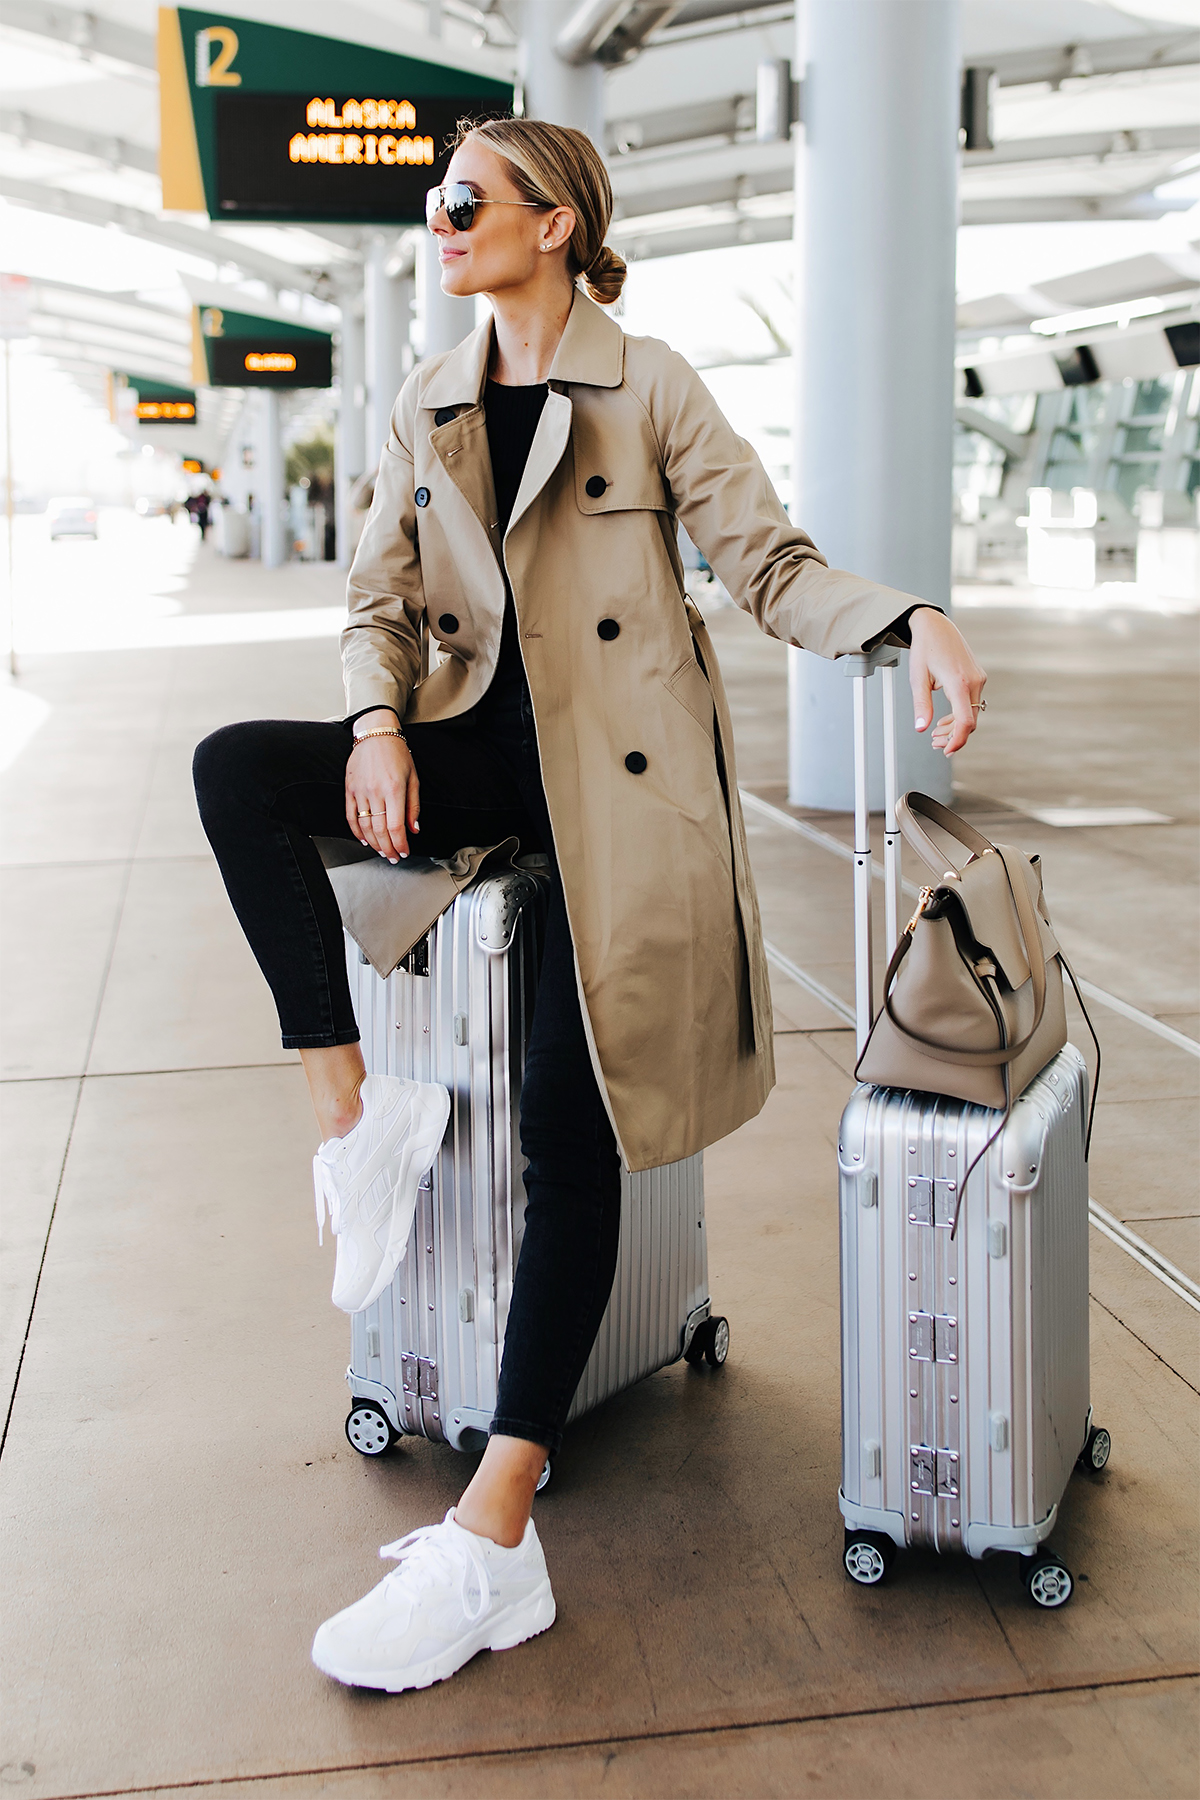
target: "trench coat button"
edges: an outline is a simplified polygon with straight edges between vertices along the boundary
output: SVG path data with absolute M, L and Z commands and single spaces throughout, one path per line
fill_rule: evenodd
M 610 485 L 606 479 L 595 474 L 585 482 L 585 491 L 590 498 L 599 499 L 605 492 L 608 485 Z
M 423 508 L 428 504 L 430 497 L 430 493 L 427 487 L 422 486 L 417 489 L 414 496 L 416 505 Z
M 625 758 L 625 766 L 631 773 L 640 774 L 647 769 L 647 759 L 643 753 L 635 751 L 628 754 Z
M 620 631 L 620 625 L 615 619 L 607 618 L 600 621 L 597 627 L 598 636 L 603 640 L 608 641 L 615 640 Z
M 455 408 L 443 408 L 436 412 L 434 418 L 434 423 L 437 428 L 453 421 L 457 416 Z
M 450 613 L 445 613 L 439 617 L 438 622 L 439 630 L 448 635 L 456 633 L 459 627 L 458 617 Z

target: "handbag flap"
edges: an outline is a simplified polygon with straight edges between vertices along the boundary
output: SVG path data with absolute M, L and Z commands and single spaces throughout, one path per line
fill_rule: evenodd
M 962 905 L 975 940 L 991 954 L 1012 989 L 1020 988 L 1032 977 L 1004 861 L 993 848 L 969 860 L 953 881 L 945 880 L 938 884 L 938 893 L 955 893 Z M 1040 874 L 1023 852 L 1015 852 L 1015 860 L 1026 885 L 1037 922 L 1044 955 L 1047 959 L 1058 954 L 1058 943 L 1040 908 L 1042 900 Z

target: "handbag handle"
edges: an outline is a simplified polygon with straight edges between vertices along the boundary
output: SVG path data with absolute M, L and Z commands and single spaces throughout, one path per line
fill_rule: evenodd
M 902 833 L 928 867 L 933 870 L 944 868 L 946 859 L 919 821 L 922 816 L 938 826 L 970 852 L 970 856 L 981 855 L 994 847 L 989 840 L 953 811 L 930 797 L 916 791 L 909 791 L 897 801 L 897 817 Z

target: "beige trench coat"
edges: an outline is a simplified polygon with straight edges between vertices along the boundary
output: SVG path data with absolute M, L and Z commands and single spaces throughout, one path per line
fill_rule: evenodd
M 549 390 L 506 535 L 499 536 L 482 401 L 493 332 L 489 321 L 449 354 L 419 366 L 399 394 L 367 524 L 350 574 L 343 654 L 348 713 L 390 705 L 407 721 L 447 719 L 472 707 L 485 692 L 497 662 L 505 603 L 501 557 L 511 584 L 594 1064 L 625 1161 L 633 1171 L 685 1157 L 724 1136 L 760 1110 L 774 1082 L 771 1005 L 759 916 L 738 798 L 731 722 L 715 656 L 698 611 L 686 600 L 675 530 L 679 519 L 730 592 L 768 634 L 831 658 L 863 647 L 917 600 L 827 566 L 807 536 L 790 523 L 756 455 L 731 429 L 693 368 L 660 341 L 627 337 L 612 318 L 578 291 L 549 375 Z M 420 680 L 422 622 L 442 659 Z

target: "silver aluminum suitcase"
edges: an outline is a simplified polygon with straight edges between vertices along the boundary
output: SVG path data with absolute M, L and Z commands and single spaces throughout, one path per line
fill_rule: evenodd
M 1021 1094 L 1001 1135 L 981 1159 L 960 1195 L 960 1179 L 996 1130 L 1001 1114 L 953 1099 L 860 1083 L 845 1108 L 839 1131 L 843 1414 L 842 1509 L 847 1573 L 866 1586 L 882 1580 L 899 1547 L 920 1546 L 981 1557 L 1000 1549 L 1022 1553 L 1027 1590 L 1040 1607 L 1063 1605 L 1072 1591 L 1071 1573 L 1045 1545 L 1074 1466 L 1101 1468 L 1108 1459 L 1109 1434 L 1092 1424 L 1089 1396 L 1087 1113 L 1089 1080 L 1082 1055 L 1068 1044 Z M 866 782 L 865 684 L 875 666 L 884 668 L 885 864 L 888 951 L 898 935 L 900 873 L 895 811 L 894 650 L 849 659 L 855 684 L 856 819 L 855 824 L 856 1007 L 860 1053 L 873 1013 L 870 898 L 871 864 Z
M 392 975 L 383 981 L 347 939 L 350 981 L 368 1070 L 443 1082 L 453 1097 L 444 1145 L 420 1192 L 412 1239 L 391 1285 L 374 1305 L 352 1318 L 348 1439 L 362 1454 L 380 1454 L 404 1434 L 443 1440 L 462 1450 L 481 1449 L 495 1408 L 500 1359 L 525 1210 L 517 1114 L 525 1049 L 533 1007 L 548 883 L 534 870 L 524 866 L 483 875 L 466 889 Z M 618 1264 L 612 1297 L 572 1406 L 571 1419 L 681 1356 L 721 1364 L 728 1348 L 728 1324 L 710 1313 L 704 1220 L 702 1155 L 638 1175 L 624 1174 Z

